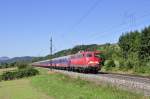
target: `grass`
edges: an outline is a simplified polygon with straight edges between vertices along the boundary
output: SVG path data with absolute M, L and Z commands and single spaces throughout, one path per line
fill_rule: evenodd
M 39 90 L 46 93 L 50 96 L 54 97 L 56 99 L 150 99 L 150 98 L 147 97 L 147 98 L 141 95 L 136 94 L 129 92 L 117 89 L 117 88 L 109 86 L 96 85 L 92 83 L 85 81 L 84 81 L 80 79 L 73 79 L 67 76 L 60 74 L 56 74 L 57 73 L 53 74 L 47 75 L 46 74 L 34 77 L 33 79 L 32 77 L 32 85 L 38 89 Z
M 36 67 L 35 69 L 37 69 L 39 71 L 40 75 L 47 75 L 49 71 L 49 69 L 47 68 Z
M 36 90 L 36 89 L 31 86 L 30 81 L 30 80 L 26 78 L 26 79 L 15 80 L 11 81 L 6 81 L 0 82 L 0 99 L 53 99 L 51 98 L 45 94 Z
M 40 75 L 28 78 L 26 78 L 18 80 L 8 81 L 4 81 L 0 82 L 0 99 L 150 99 L 150 98 L 147 97 L 147 98 L 141 95 L 136 94 L 125 91 L 120 90 L 114 87 L 108 86 L 96 85 L 87 81 L 82 80 L 78 78 L 79 79 L 74 79 L 64 75 L 51 72 L 48 74 L 47 75 L 48 70 L 46 69 L 40 68 L 36 68 L 40 71 Z

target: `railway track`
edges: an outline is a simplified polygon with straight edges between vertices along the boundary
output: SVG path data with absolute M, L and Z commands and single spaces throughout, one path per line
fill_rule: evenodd
M 127 74 L 117 73 L 105 72 L 98 72 L 98 74 L 109 74 L 118 75 L 130 77 L 134 77 L 143 78 L 150 79 L 150 76 L 145 76 L 133 74 Z
M 148 76 L 146 77 L 135 75 L 122 74 L 112 73 L 101 72 L 97 74 L 87 74 L 72 72 L 70 72 L 62 70 L 53 70 L 56 72 L 60 73 L 76 78 L 80 77 L 82 79 L 87 80 L 93 82 L 95 82 L 97 84 L 109 84 L 113 86 L 116 86 L 125 90 L 132 91 L 132 92 L 141 93 L 145 95 L 146 96 L 150 96 L 150 77 Z
M 145 83 L 149 83 L 150 85 L 150 76 L 143 76 L 137 75 L 123 74 L 114 73 L 102 72 L 101 74 L 101 72 L 98 74 L 96 75 L 108 77 L 121 79 L 125 80 L 129 80 L 137 82 Z

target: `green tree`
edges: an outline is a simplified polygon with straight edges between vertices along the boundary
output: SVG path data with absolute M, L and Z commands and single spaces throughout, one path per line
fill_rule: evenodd
M 149 27 L 144 29 L 142 32 L 141 39 L 140 48 L 139 55 L 140 59 L 144 60 L 145 59 L 150 60 L 150 25 Z
M 138 52 L 139 50 L 141 39 L 141 33 L 137 31 L 133 31 L 135 32 L 130 32 L 122 35 L 121 37 L 120 35 L 119 42 L 118 43 L 120 47 L 122 50 L 124 58 L 128 58 L 128 55 L 132 52 Z

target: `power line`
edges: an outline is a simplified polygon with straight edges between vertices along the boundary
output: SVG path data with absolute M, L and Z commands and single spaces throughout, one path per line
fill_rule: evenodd
M 110 27 L 110 29 L 108 29 L 105 31 L 105 35 L 103 32 L 103 36 L 102 34 L 101 37 L 108 34 L 110 33 L 108 32 L 112 32 L 109 30 L 117 29 L 121 28 L 123 26 L 127 25 L 129 23 L 121 23 L 115 26 Z M 147 13 L 141 16 L 137 17 L 133 16 L 135 17 L 131 16 L 130 15 L 131 19 L 129 20 L 132 22 L 130 22 L 132 25 L 135 24 L 135 21 L 137 18 L 139 20 L 150 15 L 150 13 Z M 90 41 L 94 39 L 95 37 L 95 39 L 100 36 L 97 36 L 101 33 L 95 33 L 91 35 L 90 35 L 91 40 L 90 38 Z M 120 30 L 128 29 L 130 27 L 125 27 L 122 29 Z M 92 36 L 93 37 L 94 35 L 94 38 L 91 38 Z M 138 25 L 133 25 L 136 26 Z M 118 28 L 118 27 L 119 27 L 120 28 Z M 136 18 L 136 19 L 135 19 L 135 18 Z
M 84 16 L 80 16 L 82 17 L 70 28 L 71 31 L 69 32 L 71 32 L 80 24 L 89 16 L 92 12 L 99 4 L 102 0 L 96 0 L 93 4 L 83 15 Z M 69 39 L 68 40 L 71 44 L 71 41 L 73 46 L 74 43 L 72 42 L 75 42 L 75 40 Z
M 96 2 L 89 8 L 85 14 L 83 14 L 83 16 L 75 23 L 71 29 L 72 29 L 72 30 L 76 28 L 74 27 L 76 27 L 83 22 L 86 18 L 87 16 L 88 18 L 89 14 L 91 14 L 93 10 L 97 7 L 102 0 L 96 0 Z

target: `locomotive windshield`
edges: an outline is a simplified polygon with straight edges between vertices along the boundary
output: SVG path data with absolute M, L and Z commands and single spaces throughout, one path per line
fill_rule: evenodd
M 92 54 L 88 53 L 87 55 L 86 53 L 86 57 L 92 57 Z

